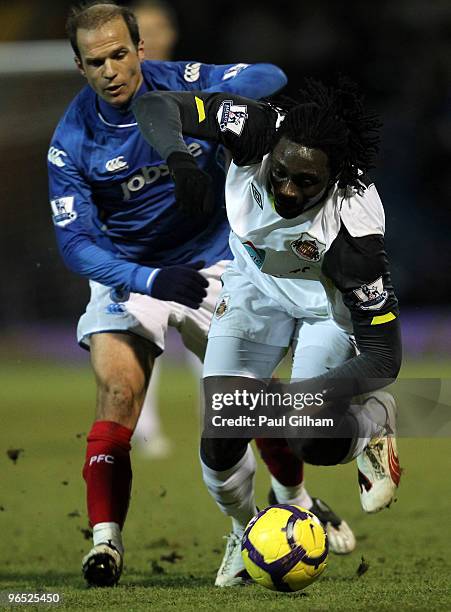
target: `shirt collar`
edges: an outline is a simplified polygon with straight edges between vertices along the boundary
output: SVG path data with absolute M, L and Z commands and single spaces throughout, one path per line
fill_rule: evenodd
M 150 88 L 144 79 L 138 91 L 127 106 L 119 109 L 112 106 L 98 96 L 97 97 L 97 109 L 101 120 L 108 125 L 115 127 L 130 127 L 136 125 L 136 121 L 133 113 L 131 110 L 131 104 L 133 100 L 147 92 Z

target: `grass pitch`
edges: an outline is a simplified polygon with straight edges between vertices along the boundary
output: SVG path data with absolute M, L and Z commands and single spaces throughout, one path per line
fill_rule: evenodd
M 310 611 L 351 610 L 451 610 L 451 456 L 449 439 L 403 439 L 398 442 L 404 473 L 397 504 L 379 514 L 367 516 L 360 509 L 354 464 L 332 468 L 306 468 L 307 485 L 311 493 L 324 498 L 347 520 L 357 534 L 358 546 L 354 553 L 345 557 L 329 556 L 329 566 L 321 579 L 303 592 L 289 595 L 269 592 L 257 586 L 235 589 L 218 589 L 211 586 L 223 553 L 223 536 L 228 530 L 228 520 L 217 511 L 202 484 L 197 456 L 198 422 L 196 410 L 197 384 L 184 368 L 165 367 L 161 384 L 161 413 L 175 450 L 167 460 L 147 460 L 136 448 L 133 453 L 134 479 L 131 505 L 124 533 L 126 550 L 125 569 L 120 585 L 113 589 L 86 589 L 80 573 L 80 560 L 90 546 L 81 473 L 86 437 L 93 414 L 94 386 L 89 368 L 35 364 L 3 365 L 0 372 L 0 527 L 2 556 L 0 563 L 0 608 L 7 609 L 6 592 L 58 592 L 64 601 L 59 607 L 68 610 L 231 610 L 306 610 Z M 450 376 L 451 365 L 429 363 L 404 369 L 405 376 Z M 257 481 L 257 503 L 264 508 L 268 483 L 264 468 L 259 466 Z M 43 604 L 27 605 L 25 609 L 54 609 Z M 362 556 L 367 570 L 358 572 Z

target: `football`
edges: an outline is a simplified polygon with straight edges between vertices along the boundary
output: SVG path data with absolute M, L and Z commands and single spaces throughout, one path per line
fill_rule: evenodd
M 283 504 L 268 507 L 257 514 L 247 525 L 242 541 L 242 554 L 246 570 L 255 582 L 271 590 L 291 592 L 303 589 L 319 578 L 327 566 L 328 542 L 326 533 L 319 519 L 311 512 L 299 506 Z

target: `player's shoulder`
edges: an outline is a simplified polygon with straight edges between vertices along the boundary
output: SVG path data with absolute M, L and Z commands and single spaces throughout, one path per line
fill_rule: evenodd
M 359 188 L 348 188 L 344 194 L 342 190 L 337 190 L 336 197 L 340 219 L 343 224 L 351 236 L 356 238 L 375 234 L 384 235 L 385 231 L 385 216 L 382 202 L 375 185 L 368 177 L 361 176 Z
M 151 83 L 156 89 L 177 90 L 182 88 L 186 88 L 187 84 L 192 85 L 199 81 L 201 77 L 201 72 L 205 64 L 200 62 L 191 60 L 171 61 L 165 61 L 147 60 L 142 63 L 142 69 L 145 79 Z
M 76 139 L 78 135 L 84 134 L 92 121 L 92 115 L 95 104 L 95 93 L 89 86 L 85 86 L 75 97 L 69 105 L 58 123 L 52 140 L 56 138 L 60 141 L 70 143 Z
M 95 129 L 95 93 L 88 85 L 78 93 L 69 105 L 55 129 L 51 139 L 47 155 L 48 166 L 49 170 L 60 170 L 67 166 L 69 158 L 77 166 L 83 166 L 83 151 L 85 143 L 91 139 Z

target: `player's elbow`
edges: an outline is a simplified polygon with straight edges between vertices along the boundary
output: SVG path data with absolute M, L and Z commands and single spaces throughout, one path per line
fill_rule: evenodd
M 398 352 L 394 355 L 392 356 L 390 365 L 391 375 L 392 378 L 397 378 L 398 375 L 401 368 L 402 360 L 402 354 L 401 347 Z
M 75 236 L 70 239 L 64 239 L 59 235 L 57 233 L 57 242 L 59 251 L 62 259 L 65 265 L 71 272 L 84 275 L 83 272 L 83 267 L 81 263 L 80 251 L 85 246 L 86 246 L 83 240 Z
M 278 84 L 280 89 L 284 87 L 288 83 L 288 78 L 284 71 L 278 66 L 274 64 L 269 63 L 262 64 L 267 72 L 274 80 Z
M 365 360 L 368 365 L 368 370 L 373 378 L 389 379 L 394 380 L 398 375 L 401 367 L 402 355 L 402 348 L 400 324 L 398 318 L 386 324 L 378 326 L 370 326 L 366 328 L 358 328 L 358 346 L 361 353 L 365 356 Z
M 260 97 L 262 97 L 273 94 L 285 87 L 288 81 L 288 79 L 284 71 L 276 65 L 271 63 L 261 63 L 253 66 L 260 73 L 261 81 L 260 81 L 263 92 Z
M 402 348 L 401 331 L 398 319 L 394 327 L 392 339 L 387 348 L 386 355 L 387 353 L 387 366 L 390 370 L 390 377 L 395 378 L 397 377 L 401 368 L 402 360 Z
M 386 360 L 382 368 L 382 374 L 381 378 L 388 378 L 393 380 L 397 378 L 401 367 L 401 356 L 392 356 L 390 360 Z
M 64 244 L 59 246 L 61 257 L 65 265 L 70 271 L 75 273 L 79 273 L 78 259 L 75 255 L 72 246 L 68 244 Z
M 392 347 L 384 351 L 379 350 L 379 351 L 369 354 L 368 356 L 371 360 L 373 365 L 372 369 L 374 374 L 372 375 L 376 378 L 395 380 L 397 377 L 401 368 L 402 356 L 401 346 L 397 347 Z

